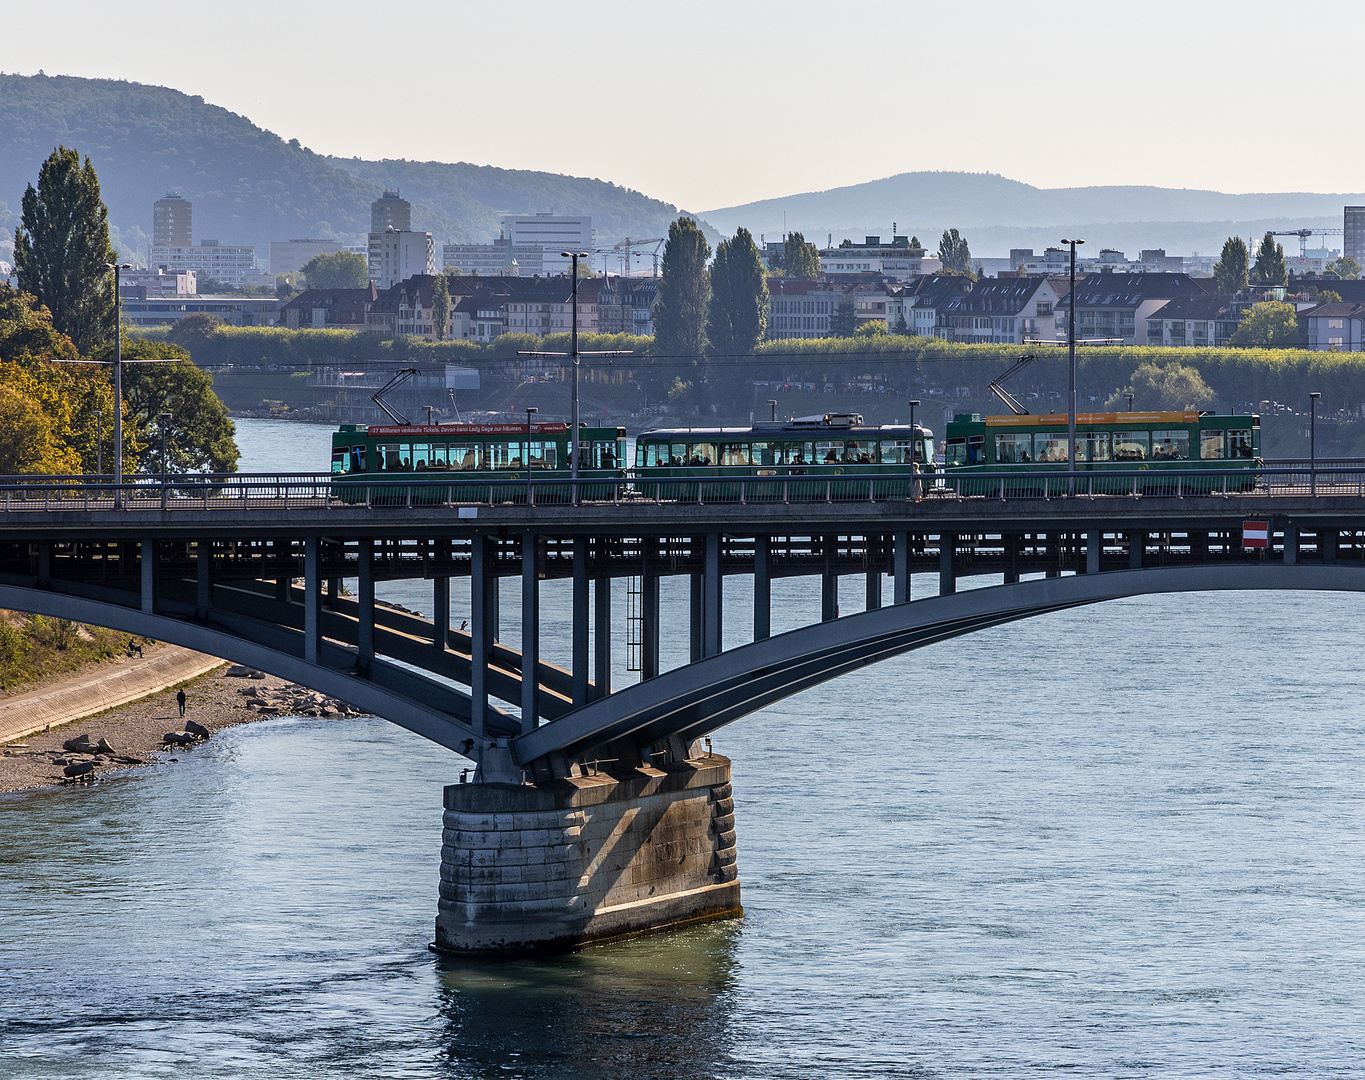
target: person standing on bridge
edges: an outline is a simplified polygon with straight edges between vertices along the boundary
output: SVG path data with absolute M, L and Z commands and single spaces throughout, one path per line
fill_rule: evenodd
M 182 719 L 186 714 L 187 696 L 183 688 L 177 692 L 176 699 L 179 710 L 179 715 Z

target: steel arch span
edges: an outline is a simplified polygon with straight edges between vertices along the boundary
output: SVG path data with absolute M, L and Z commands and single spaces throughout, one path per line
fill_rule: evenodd
M 690 741 L 758 709 L 848 672 L 934 643 L 1003 624 L 1074 607 L 1151 594 L 1229 591 L 1314 591 L 1365 592 L 1365 568 L 1331 565 L 1292 565 L 1250 562 L 1227 565 L 1196 565 L 1085 574 L 986 587 L 870 611 L 808 626 L 674 669 L 555 719 L 513 740 L 515 761 L 525 766 L 542 759 L 580 757 L 606 742 L 628 738 L 643 747 L 675 737 Z

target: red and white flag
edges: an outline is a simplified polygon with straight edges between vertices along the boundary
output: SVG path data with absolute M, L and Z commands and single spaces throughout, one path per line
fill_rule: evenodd
M 1269 544 L 1269 525 L 1267 521 L 1259 521 L 1247 520 L 1243 522 L 1242 533 L 1242 548 L 1267 548 Z

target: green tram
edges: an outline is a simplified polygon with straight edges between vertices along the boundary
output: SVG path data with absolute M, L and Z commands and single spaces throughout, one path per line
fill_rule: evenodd
M 1077 491 L 1083 494 L 1172 494 L 1254 490 L 1260 479 L 1260 418 L 1255 415 L 1217 415 L 1206 412 L 1078 413 L 1076 420 Z M 994 495 L 1003 492 L 1018 495 L 1060 493 L 1068 472 L 1068 418 L 1066 414 L 987 416 L 959 414 L 947 426 L 945 446 L 945 477 L 948 487 L 965 495 Z M 954 483 L 955 478 L 985 473 L 994 474 L 975 483 Z M 1177 477 L 1172 472 L 1197 474 Z
M 503 423 L 384 426 L 344 425 L 333 435 L 332 471 L 335 493 L 342 501 L 390 504 L 461 502 L 460 489 L 447 481 L 480 482 L 470 500 L 525 501 L 527 477 L 536 482 L 534 499 L 568 501 L 571 497 L 570 484 L 545 486 L 541 480 L 570 477 L 568 423 Z M 611 497 L 615 484 L 625 478 L 626 441 L 624 427 L 580 427 L 580 480 L 611 480 L 611 485 L 583 485 L 581 498 Z
M 919 425 L 866 426 L 860 414 L 825 414 L 786 421 L 760 422 L 749 427 L 657 429 L 638 436 L 635 454 L 635 490 L 650 499 L 697 499 L 699 479 L 713 481 L 699 485 L 702 500 L 740 499 L 739 477 L 793 477 L 802 480 L 744 485 L 746 501 L 841 498 L 910 497 L 915 494 L 915 476 L 935 471 L 932 432 Z

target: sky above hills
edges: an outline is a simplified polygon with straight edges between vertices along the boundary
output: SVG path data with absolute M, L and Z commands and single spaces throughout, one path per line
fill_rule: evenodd
M 970 4 L 787 1 L 784 5 L 696 0 L 688 5 L 594 6 L 523 2 L 479 5 L 418 0 L 390 9 L 356 0 L 307 1 L 230 17 L 221 6 L 188 5 L 140 12 L 86 0 L 51 0 L 8 10 L 0 49 L 0 71 L 124 78 L 198 94 L 320 153 L 348 157 L 457 161 L 601 177 L 696 211 L 848 185 L 905 172 L 939 170 L 1002 173 L 1041 188 L 1150 184 L 1231 192 L 1349 192 L 1365 188 L 1365 143 L 1352 136 L 1355 108 L 1338 46 L 1365 30 L 1365 6 L 1322 0 L 1308 12 L 1256 0 L 1236 4 L 1158 0 L 1119 5 L 1061 0 L 1042 6 L 983 0 Z

